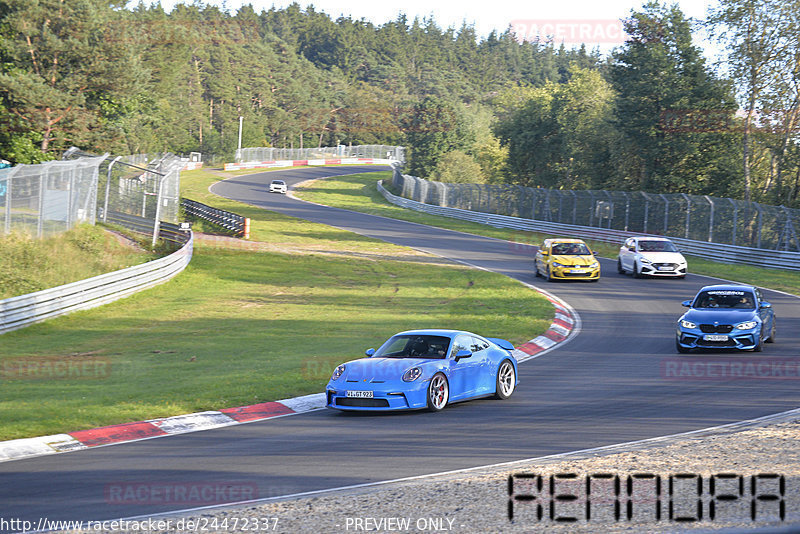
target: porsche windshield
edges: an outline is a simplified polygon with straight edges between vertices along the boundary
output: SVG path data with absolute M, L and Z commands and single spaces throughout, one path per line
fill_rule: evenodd
M 668 241 L 652 240 L 654 241 L 639 241 L 639 250 L 642 252 L 677 252 L 676 248 L 672 242 Z
M 755 309 L 755 300 L 753 295 L 750 291 L 732 290 L 711 290 L 704 291 L 697 295 L 693 307 L 696 308 L 724 308 Z
M 555 255 L 590 255 L 591 253 L 586 245 L 582 243 L 560 243 L 552 246 L 552 253 Z
M 373 357 L 396 358 L 410 358 L 443 359 L 447 356 L 448 349 L 451 341 L 449 337 L 433 335 L 423 335 L 417 334 L 405 335 L 406 334 L 393 336 L 377 350 Z

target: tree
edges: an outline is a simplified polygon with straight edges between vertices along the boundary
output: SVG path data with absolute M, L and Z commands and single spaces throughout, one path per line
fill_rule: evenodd
M 676 5 L 665 7 L 651 1 L 623 24 L 630 39 L 614 55 L 609 71 L 609 80 L 617 93 L 615 126 L 622 136 L 614 156 L 618 164 L 617 185 L 625 184 L 628 188 L 662 192 L 703 192 L 713 184 L 730 184 L 735 178 L 734 171 L 716 159 L 724 152 L 724 145 L 733 141 L 730 134 L 704 131 L 696 127 L 676 128 L 665 122 L 665 117 L 674 114 L 691 118 L 713 113 L 725 119 L 731 119 L 736 108 L 730 84 L 714 75 L 707 67 L 699 49 L 693 45 L 689 22 Z M 707 169 L 720 169 L 719 173 L 709 173 Z
M 770 131 L 767 141 L 773 163 L 768 166 L 768 177 L 762 180 L 764 194 L 774 187 L 779 190 L 783 184 L 782 176 L 787 158 L 796 135 L 800 105 L 800 27 L 798 23 L 800 4 L 797 0 L 723 0 L 711 13 L 706 22 L 708 28 L 726 47 L 728 52 L 725 62 L 733 79 L 737 80 L 738 96 L 745 114 L 742 129 L 742 166 L 745 200 L 751 200 L 754 183 L 753 176 L 754 128 Z M 776 200 L 794 201 L 797 189 L 796 180 L 794 189 L 789 188 L 788 198 L 781 199 L 779 191 Z
M 410 149 L 409 173 L 416 176 L 427 177 L 434 171 L 439 159 L 443 154 L 455 150 L 462 150 L 468 147 L 472 141 L 468 126 L 464 119 L 458 112 L 456 106 L 438 98 L 428 97 L 412 106 L 409 116 L 405 120 L 403 126 Z
M 91 143 L 92 130 L 100 127 L 104 110 L 113 108 L 117 99 L 133 88 L 139 68 L 126 39 L 110 38 L 109 29 L 124 31 L 118 24 L 111 0 L 42 0 L 35 2 L 24 0 L 8 0 L 0 22 L 3 34 L 0 54 L 6 67 L 0 75 L 0 91 L 4 96 L 7 109 L 21 120 L 29 130 L 40 135 L 40 147 L 43 152 L 60 149 L 69 144 L 86 146 Z

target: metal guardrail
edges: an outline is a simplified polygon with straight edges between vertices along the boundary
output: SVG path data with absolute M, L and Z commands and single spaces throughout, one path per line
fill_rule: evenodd
M 104 220 L 109 223 L 118 225 L 139 233 L 150 235 L 153 230 L 153 223 L 152 219 L 119 212 L 110 211 L 105 214 Z M 180 225 L 163 221 L 159 221 L 158 228 L 158 238 L 180 245 L 186 242 L 188 229 L 181 228 Z
M 379 182 L 378 189 L 389 202 L 399 206 L 430 214 L 460 219 L 500 228 L 509 228 L 517 230 L 550 234 L 556 236 L 575 237 L 611 243 L 620 244 L 629 237 L 636 235 L 653 235 L 648 234 L 594 227 L 573 225 L 478 212 L 454 208 L 426 204 L 394 195 Z M 800 252 L 779 251 L 738 246 L 669 237 L 683 253 L 720 262 L 746 264 L 755 266 L 791 270 L 800 270 Z
M 177 251 L 162 258 L 114 272 L 33 293 L 0 300 L 0 334 L 25 327 L 38 322 L 75 311 L 93 308 L 122 298 L 134 293 L 167 281 L 184 270 L 191 260 L 193 249 L 193 237 L 190 233 L 182 233 L 185 237 L 183 246 Z
M 202 219 L 210 222 L 232 232 L 238 237 L 249 238 L 250 223 L 250 219 L 232 212 L 212 207 L 199 202 L 184 198 L 181 203 L 185 213 L 188 217 L 193 217 Z

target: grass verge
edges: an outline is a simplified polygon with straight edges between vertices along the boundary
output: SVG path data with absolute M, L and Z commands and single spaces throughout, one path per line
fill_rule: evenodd
M 317 180 L 306 184 L 294 192 L 299 198 L 332 206 L 444 228 L 538 246 L 545 238 L 554 236 L 531 232 L 497 228 L 461 220 L 421 213 L 395 206 L 385 200 L 376 187 L 377 179 L 391 180 L 391 172 L 386 171 Z M 726 264 L 688 255 L 689 272 L 731 280 L 800 295 L 800 273 L 738 264 Z M 608 243 L 593 241 L 587 241 L 602 257 L 616 258 L 619 247 Z
M 25 234 L 13 233 L 0 237 L 0 300 L 73 282 L 141 263 L 154 258 L 154 254 L 124 244 L 113 234 L 100 227 L 85 224 L 76 227 L 62 234 L 39 240 Z
M 192 262 L 182 274 L 168 283 L 100 308 L 77 313 L 3 335 L 0 367 L 3 401 L 0 405 L 0 440 L 51 434 L 132 421 L 256 403 L 322 391 L 335 364 L 357 357 L 399 330 L 422 327 L 461 328 L 508 339 L 517 345 L 546 330 L 554 309 L 546 299 L 503 276 L 466 268 L 405 248 L 233 202 L 208 194 L 207 187 L 225 174 L 211 169 L 182 173 L 183 195 L 251 218 L 251 236 L 262 243 L 248 245 L 236 239 L 198 239 Z

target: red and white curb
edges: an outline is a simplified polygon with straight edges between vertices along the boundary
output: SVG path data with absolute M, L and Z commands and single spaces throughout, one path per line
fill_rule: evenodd
M 306 166 L 345 165 L 389 165 L 396 162 L 395 160 L 376 158 L 341 158 L 337 159 L 318 159 L 296 160 L 278 160 L 257 162 L 235 163 L 227 163 L 223 166 L 225 171 L 239 170 L 244 169 L 266 168 Z
M 202 412 L 146 421 L 128 423 L 75 432 L 0 442 L 0 462 L 116 444 L 216 428 L 306 412 L 323 408 L 325 404 L 325 395 L 320 393 L 295 398 L 215 411 Z
M 534 288 L 547 298 L 554 306 L 556 311 L 553 321 L 545 333 L 517 347 L 512 353 L 519 363 L 539 356 L 565 341 L 574 333 L 578 332 L 580 325 L 580 319 L 576 312 L 563 301 L 545 292 L 539 288 Z
M 326 401 L 324 392 L 295 398 L 262 403 L 254 405 L 188 414 L 159 419 L 121 424 L 60 434 L 0 442 L 0 462 L 73 451 L 217 428 L 307 412 L 324 408 Z M 539 288 L 524 284 L 544 295 L 555 306 L 555 316 L 547 331 L 541 335 L 517 347 L 512 353 L 519 363 L 540 356 L 566 340 L 580 329 L 580 317 L 565 302 Z

